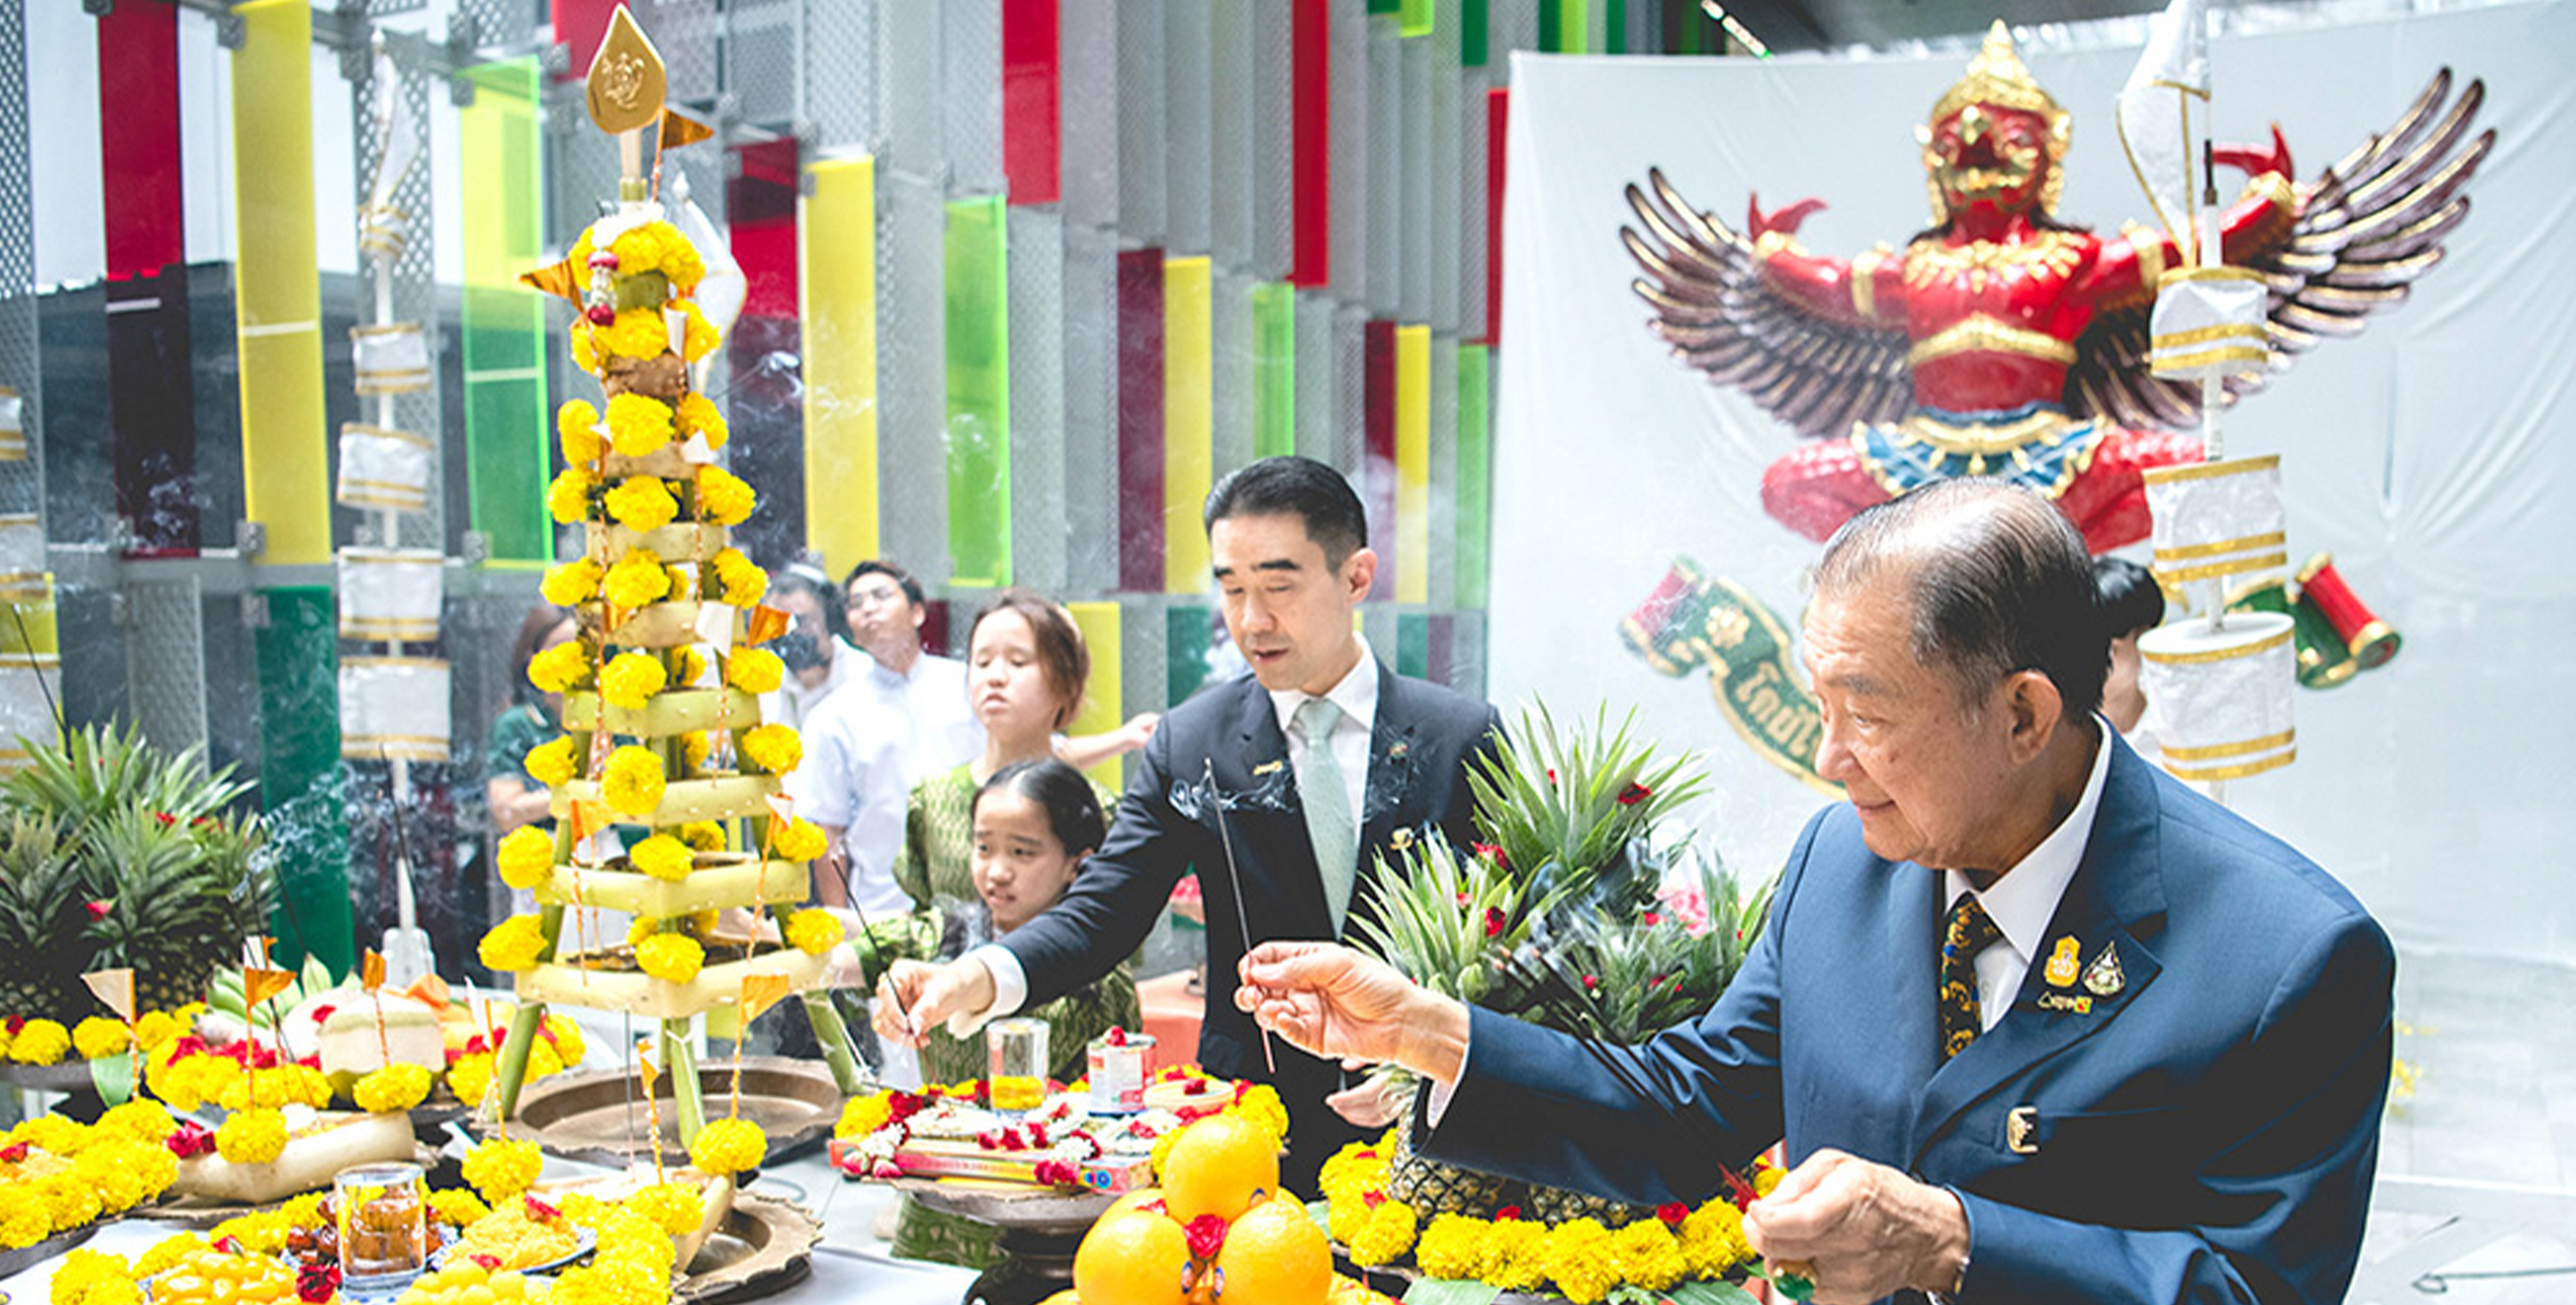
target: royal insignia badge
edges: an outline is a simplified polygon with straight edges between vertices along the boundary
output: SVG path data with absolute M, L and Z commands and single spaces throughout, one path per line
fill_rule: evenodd
M 2044 980 L 2052 987 L 2063 988 L 2070 987 L 2077 981 L 2080 963 L 2078 940 L 2071 934 L 2058 939 L 2044 969 Z
M 1285 766 L 1285 760 L 1274 760 L 1255 766 L 1252 773 L 1255 777 L 1265 776 L 1282 770 Z
M 2006 1116 L 2006 1143 L 2009 1150 L 2016 1155 L 2035 1155 L 2041 1150 L 2036 1137 L 2039 1110 L 2033 1105 L 2022 1105 L 2011 1110 Z
M 2124 974 L 2117 956 L 2115 943 L 2106 943 L 2104 949 L 2084 972 L 2083 981 L 2086 990 L 2098 996 L 2107 997 L 2117 994 L 2124 986 Z

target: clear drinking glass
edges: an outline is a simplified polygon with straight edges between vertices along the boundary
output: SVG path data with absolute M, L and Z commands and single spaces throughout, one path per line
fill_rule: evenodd
M 992 1107 L 997 1111 L 1020 1112 L 1034 1110 L 1044 1101 L 1048 1055 L 1049 1026 L 1042 1019 L 1010 1018 L 995 1021 L 988 1026 L 989 1080 Z
M 333 1181 L 343 1286 L 353 1292 L 392 1291 L 408 1283 L 425 1269 L 428 1249 L 424 1182 L 421 1166 L 407 1163 L 378 1163 L 342 1170 Z

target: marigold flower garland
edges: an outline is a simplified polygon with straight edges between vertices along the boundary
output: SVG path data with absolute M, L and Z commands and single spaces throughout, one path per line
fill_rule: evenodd
M 759 695 L 774 691 L 783 680 L 783 662 L 776 654 L 760 648 L 739 648 L 725 658 L 725 679 L 730 686 L 743 692 Z
M 586 400 L 574 399 L 562 405 L 557 414 L 557 427 L 562 450 L 567 462 L 577 465 L 594 462 L 604 454 L 607 445 L 597 428 L 603 423 L 600 411 Z
M 785 935 L 790 944 L 810 955 L 821 955 L 840 943 L 846 935 L 846 927 L 842 921 L 828 911 L 818 908 L 807 908 L 794 913 L 786 922 Z
M 602 779 L 602 796 L 609 806 L 623 814 L 639 817 L 649 816 L 660 804 L 666 785 L 666 776 L 661 759 L 648 749 L 633 744 L 616 748 L 609 758 Z
M 633 868 L 656 879 L 673 882 L 685 879 L 694 867 L 694 856 L 689 847 L 678 838 L 668 834 L 655 834 L 628 850 L 628 859 Z
M 759 1128 L 750 1121 L 737 1118 L 709 1121 L 689 1148 L 692 1164 L 704 1173 L 720 1176 L 756 1168 L 765 1156 L 766 1140 Z
M 360 1078 L 353 1087 L 352 1099 L 363 1110 L 373 1113 L 390 1113 L 410 1110 L 426 1098 L 433 1082 L 429 1069 L 416 1064 L 398 1063 L 383 1067 Z
M 649 976 L 674 983 L 686 983 L 695 978 L 704 965 L 705 951 L 700 943 L 684 934 L 658 933 L 642 941 L 635 949 L 638 968 Z

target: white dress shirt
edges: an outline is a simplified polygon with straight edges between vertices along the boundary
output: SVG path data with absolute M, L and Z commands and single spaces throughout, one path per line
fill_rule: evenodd
M 1983 891 L 1976 890 L 1966 873 L 1946 870 L 1943 918 L 1963 893 L 1974 893 L 1999 930 L 2000 938 L 1975 957 L 1981 1030 L 1991 1030 L 2010 1008 L 2035 957 L 2045 945 L 2045 933 L 2084 854 L 2106 781 L 2111 738 L 2115 732 L 2107 721 L 2096 718 L 2099 736 L 2086 787 L 2074 808 L 2039 844 Z
M 802 731 L 806 756 L 787 784 L 798 814 L 818 825 L 841 828 L 850 901 L 861 910 L 880 918 L 912 910 L 912 902 L 893 881 L 892 868 L 903 841 L 909 792 L 916 783 L 974 759 L 984 748 L 984 731 L 966 705 L 966 669 L 961 662 L 924 653 L 907 674 L 897 674 L 876 663 L 817 707 Z

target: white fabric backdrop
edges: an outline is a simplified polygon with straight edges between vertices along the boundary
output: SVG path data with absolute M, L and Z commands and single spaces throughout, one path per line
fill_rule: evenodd
M 2218 39 L 2213 54 L 2220 139 L 2252 142 L 2279 120 L 2305 180 L 2392 121 L 2441 65 L 2486 81 L 2499 145 L 2471 186 L 2474 212 L 2410 302 L 2378 317 L 2360 339 L 2327 342 L 2230 417 L 2230 454 L 2283 453 L 2293 561 L 2330 549 L 2355 587 L 2408 641 L 2398 660 L 2337 690 L 2298 694 L 2299 762 L 2231 789 L 2234 805 L 2304 849 L 2351 885 L 2404 944 L 2576 958 L 2576 723 L 2563 672 L 2576 648 L 2576 165 L 2576 90 L 2563 65 L 2576 40 L 2576 2 L 2558 1 Z M 1795 624 L 1816 547 L 1761 514 L 1760 470 L 1795 440 L 1757 408 L 1675 364 L 1647 331 L 1617 229 L 1630 218 L 1620 190 L 1657 164 L 1694 203 L 1740 225 L 1749 188 L 1773 208 L 1813 194 L 1834 205 L 1805 224 L 1806 246 L 1846 257 L 1881 239 L 1898 245 L 1927 222 L 1913 127 L 1965 66 L 1964 54 L 1929 60 L 1618 60 L 1518 56 L 1513 61 L 1491 644 L 1491 693 L 1507 711 L 1535 694 L 1561 715 L 1605 701 L 1672 744 L 1705 749 L 1719 792 L 1694 816 L 1735 866 L 1775 865 L 1818 799 L 1736 740 L 1710 700 L 1706 678 L 1664 679 L 1623 649 L 1616 627 L 1680 554 L 1749 588 Z M 2062 216 L 2107 232 L 2149 211 L 2117 147 L 2110 107 L 2137 49 L 2024 54 L 2035 75 L 2077 118 Z

